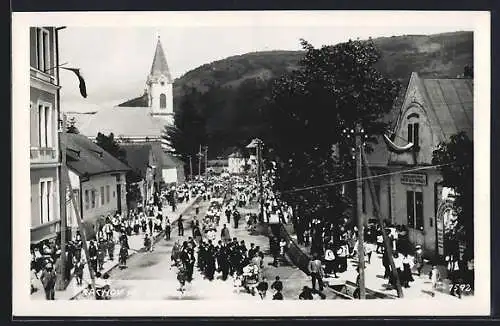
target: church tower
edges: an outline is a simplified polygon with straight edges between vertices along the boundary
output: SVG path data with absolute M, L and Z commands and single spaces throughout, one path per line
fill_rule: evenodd
M 166 120 L 169 124 L 173 124 L 173 82 L 167 63 L 166 57 L 161 44 L 159 35 L 154 57 L 150 72 L 148 76 L 146 84 L 148 96 L 148 104 L 151 114 L 156 117 L 160 117 Z

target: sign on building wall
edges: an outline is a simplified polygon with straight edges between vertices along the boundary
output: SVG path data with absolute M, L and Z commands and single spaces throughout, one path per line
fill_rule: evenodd
M 411 173 L 405 173 L 401 175 L 401 182 L 402 184 L 415 185 L 420 185 L 424 186 L 427 185 L 427 175 L 425 174 Z
M 437 234 L 436 236 L 436 240 L 438 255 L 443 256 L 444 254 L 444 224 L 443 213 L 439 210 L 438 213 L 436 217 L 436 230 Z

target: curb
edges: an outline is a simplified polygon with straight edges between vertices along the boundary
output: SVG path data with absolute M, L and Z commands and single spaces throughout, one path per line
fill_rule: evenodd
M 179 214 L 179 215 L 183 214 L 189 209 L 196 203 L 199 202 L 200 198 L 199 196 L 194 199 L 194 201 L 184 208 Z M 155 244 L 159 242 L 163 237 L 165 231 L 161 231 L 154 239 L 153 244 Z M 69 298 L 68 300 L 73 300 L 81 294 L 85 289 L 85 287 L 81 287 L 83 288 Z M 129 254 L 129 258 L 137 253 L 145 252 L 145 248 L 143 247 Z M 103 273 L 108 273 L 110 272 L 118 266 L 119 266 L 119 263 L 116 263 Z M 90 283 L 86 282 L 88 286 L 88 284 Z

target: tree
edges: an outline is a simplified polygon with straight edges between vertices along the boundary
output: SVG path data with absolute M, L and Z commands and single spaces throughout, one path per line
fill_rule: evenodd
M 126 159 L 126 154 L 124 150 L 120 147 L 118 143 L 115 139 L 113 133 L 111 133 L 107 136 L 99 132 L 96 138 L 96 141 L 97 145 L 113 156 L 126 164 L 127 164 Z
M 205 145 L 207 141 L 206 126 L 206 122 L 202 98 L 202 94 L 194 88 L 188 90 L 180 103 L 180 107 L 174 113 L 174 126 L 166 126 L 163 138 L 169 142 L 171 148 L 170 152 L 181 159 L 184 163 L 186 168 L 188 168 L 189 160 L 191 156 L 193 165 L 198 163 L 198 156 L 196 156 L 199 150 L 199 145 Z
M 316 49 L 306 41 L 300 40 L 305 53 L 300 63 L 300 69 L 284 76 L 274 83 L 267 115 L 271 125 L 271 134 L 265 142 L 273 148 L 274 158 L 278 163 L 276 188 L 289 203 L 299 206 L 304 218 L 319 217 L 333 222 L 341 220 L 349 212 L 350 200 L 343 196 L 339 186 L 334 187 L 325 185 L 352 178 L 354 174 L 354 167 L 351 150 L 352 144 L 351 138 L 346 138 L 344 129 L 354 129 L 358 123 L 368 136 L 366 142 L 374 142 L 374 135 L 382 133 L 386 126 L 380 118 L 390 110 L 399 90 L 399 84 L 387 78 L 374 68 L 380 57 L 380 53 L 371 40 L 365 41 L 351 41 L 333 46 L 326 46 Z M 340 155 L 334 155 L 332 147 L 336 144 L 340 145 Z M 303 191 L 293 189 L 309 188 Z
M 79 131 L 76 126 L 76 121 L 75 117 L 71 117 L 69 121 L 69 126 L 67 128 L 66 132 L 69 133 L 75 134 L 79 134 Z
M 449 141 L 441 142 L 433 153 L 432 163 L 436 165 L 442 165 L 438 168 L 443 178 L 443 186 L 448 187 L 453 189 L 455 194 L 454 205 L 457 215 L 457 222 L 456 230 L 453 230 L 457 236 L 457 240 L 465 242 L 469 252 L 473 252 L 474 234 L 474 229 L 473 216 L 474 218 L 473 203 L 474 194 L 473 185 L 473 143 L 468 137 L 464 131 L 451 136 Z

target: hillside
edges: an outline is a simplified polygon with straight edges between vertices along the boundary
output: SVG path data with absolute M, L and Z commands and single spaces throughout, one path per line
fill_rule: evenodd
M 298 51 L 268 51 L 251 53 L 231 57 L 203 65 L 185 74 L 174 82 L 174 107 L 176 111 L 185 106 L 195 106 L 205 115 L 205 128 L 209 138 L 208 142 L 213 144 L 211 154 L 221 153 L 226 147 L 246 143 L 249 138 L 261 136 L 268 129 L 262 112 L 271 89 L 271 82 L 283 74 L 299 68 L 299 61 L 304 52 Z M 473 32 L 455 32 L 433 35 L 406 35 L 372 39 L 383 55 L 376 67 L 389 77 L 400 81 L 405 88 L 412 71 L 416 71 L 423 77 L 455 77 L 462 74 L 464 66 L 473 64 Z M 142 96 L 121 105 L 146 106 L 146 97 Z

